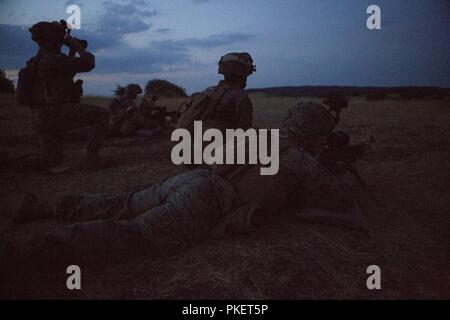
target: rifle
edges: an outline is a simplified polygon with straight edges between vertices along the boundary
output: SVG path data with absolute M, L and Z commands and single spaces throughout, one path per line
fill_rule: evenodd
M 164 118 L 168 117 L 175 121 L 176 119 L 177 112 L 175 111 L 167 111 L 167 107 L 156 107 L 156 106 L 152 109 L 154 110 L 152 116 L 155 117 L 164 119 Z
M 364 156 L 369 150 L 371 146 L 376 141 L 372 135 L 369 140 L 365 142 L 351 145 L 350 142 L 350 135 L 340 131 L 335 131 L 330 134 L 327 144 L 325 148 L 318 157 L 318 161 L 332 172 L 337 173 L 342 173 L 343 171 L 347 171 L 354 175 L 363 187 L 365 187 L 365 183 L 358 171 L 352 164 Z
M 155 106 L 154 103 L 155 99 L 152 106 L 147 106 L 145 102 L 143 101 L 139 107 L 142 113 L 147 117 L 152 119 L 161 120 L 165 119 L 167 117 L 171 118 L 174 122 L 176 120 L 177 112 L 175 111 L 167 111 L 167 107 L 163 106 Z

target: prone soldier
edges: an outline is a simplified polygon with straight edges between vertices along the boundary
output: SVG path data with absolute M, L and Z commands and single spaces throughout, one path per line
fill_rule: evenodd
M 150 92 L 146 92 L 142 102 L 139 107 L 140 112 L 147 118 L 147 122 L 144 129 L 152 129 L 156 127 L 162 129 L 173 126 L 176 120 L 177 115 L 175 111 L 167 111 L 167 107 L 156 106 L 156 101 L 158 101 L 158 97 Z
M 114 97 L 111 102 L 110 107 L 111 116 L 109 124 L 109 130 L 111 136 L 131 136 L 134 132 L 133 128 L 136 126 L 137 119 L 133 114 L 137 111 L 137 106 L 135 100 L 137 99 L 138 95 L 142 93 L 141 87 L 137 84 L 130 84 L 126 86 L 125 92 L 120 92 L 123 94 L 118 97 Z
M 40 248 L 57 243 L 68 252 L 78 253 L 87 256 L 96 256 L 108 247 L 111 253 L 117 254 L 119 248 L 124 248 L 126 252 L 141 250 L 155 254 L 178 250 L 197 243 L 204 238 L 220 235 L 229 230 L 243 230 L 260 215 L 268 215 L 273 218 L 283 212 L 295 214 L 301 218 L 334 224 L 363 228 L 364 222 L 356 204 L 355 190 L 320 164 L 316 158 L 325 145 L 335 125 L 334 119 L 323 105 L 311 102 L 294 106 L 284 122 L 280 153 L 280 171 L 274 176 L 261 176 L 259 165 L 247 165 L 232 167 L 230 171 L 225 164 L 211 170 L 199 169 L 188 171 L 155 184 L 141 187 L 134 192 L 106 195 L 87 194 L 83 195 L 64 194 L 42 202 L 35 194 L 25 194 L 15 213 L 15 220 L 24 222 L 42 219 L 65 221 L 68 225 L 56 226 L 45 235 L 51 237 L 51 243 L 46 244 L 46 238 L 41 233 L 34 235 L 41 240 L 29 238 L 23 241 L 35 242 Z M 27 244 L 15 248 L 31 248 Z
M 147 92 L 146 92 L 141 103 L 138 107 L 135 101 L 138 95 L 142 93 L 141 87 L 136 84 L 129 84 L 126 88 L 125 92 L 122 96 L 113 98 L 110 105 L 110 109 L 112 114 L 110 124 L 110 135 L 115 136 L 144 136 L 149 137 L 166 127 L 168 123 L 167 117 L 172 118 L 176 116 L 173 112 L 168 112 L 165 107 L 157 107 L 156 104 L 157 97 Z

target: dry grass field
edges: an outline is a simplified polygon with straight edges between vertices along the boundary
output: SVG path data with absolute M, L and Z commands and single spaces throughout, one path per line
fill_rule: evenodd
M 170 257 L 155 259 L 147 256 L 135 257 L 118 263 L 82 266 L 82 290 L 75 292 L 66 290 L 65 270 L 47 272 L 29 266 L 28 271 L 0 277 L 0 298 L 15 298 L 158 299 L 202 298 L 211 299 L 359 299 L 450 298 L 450 100 L 388 100 L 368 102 L 363 98 L 353 98 L 349 108 L 342 112 L 339 128 L 351 134 L 354 142 L 366 141 L 372 133 L 377 140 L 372 152 L 356 165 L 367 183 L 367 199 L 362 207 L 371 227 L 370 237 L 354 231 L 322 225 L 306 224 L 289 217 L 284 217 L 270 224 L 253 228 L 249 233 L 224 239 L 206 240 L 200 245 Z M 59 192 L 90 193 L 116 192 L 130 190 L 136 186 L 161 180 L 184 170 L 171 164 L 169 133 L 152 138 L 124 138 L 107 140 L 102 155 L 116 160 L 116 165 L 103 171 L 86 172 L 76 169 L 61 174 L 0 172 L 0 233 L 13 227 L 10 222 L 11 208 L 10 198 L 17 191 L 37 192 L 44 196 Z M 38 141 L 32 130 L 29 109 L 15 106 L 13 97 L 3 95 L 0 99 L 0 151 L 16 156 L 38 151 Z M 301 99 L 253 94 L 251 98 L 255 108 L 255 125 L 261 127 L 278 127 L 288 108 Z M 380 265 L 382 274 L 382 290 L 369 291 L 366 287 L 366 268 L 371 264 Z M 74 164 L 83 156 L 85 142 L 72 138 L 67 144 L 67 162 Z M 101 97 L 85 97 L 86 102 L 107 106 L 109 99 Z M 175 108 L 181 100 L 161 100 L 157 103 Z

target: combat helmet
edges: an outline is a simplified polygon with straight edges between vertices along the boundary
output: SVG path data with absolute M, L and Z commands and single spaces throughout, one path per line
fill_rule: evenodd
M 340 113 L 342 109 L 347 108 L 349 103 L 349 99 L 338 92 L 332 92 L 327 95 L 323 101 L 323 103 L 327 106 L 329 111 L 334 113 L 335 123 L 337 124 L 340 120 Z
M 30 28 L 28 29 L 32 36 L 32 41 L 45 40 L 54 40 L 52 39 L 63 41 L 66 35 L 66 32 L 63 26 L 59 22 L 55 21 L 51 22 L 43 21 L 35 24 Z
M 218 64 L 219 66 L 218 73 L 221 74 L 233 75 L 241 77 L 247 77 L 256 71 L 256 67 L 253 63 L 253 60 L 249 53 L 245 52 L 233 52 L 222 56 Z
M 283 128 L 288 131 L 289 134 L 293 134 L 294 136 L 299 138 L 317 135 L 327 135 L 331 133 L 335 126 L 335 122 L 333 117 L 324 105 L 312 101 L 308 102 L 300 102 L 289 110 L 289 115 L 283 121 Z

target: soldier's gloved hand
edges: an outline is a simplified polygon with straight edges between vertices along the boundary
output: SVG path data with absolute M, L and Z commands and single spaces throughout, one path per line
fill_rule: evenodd
M 65 44 L 72 50 L 79 52 L 84 51 L 84 47 L 79 39 L 78 39 L 74 37 L 70 37 L 65 40 Z

